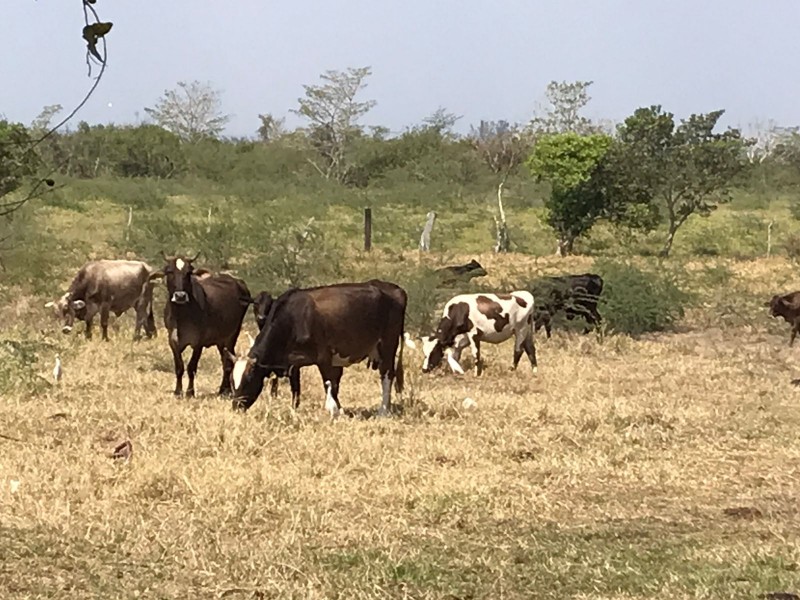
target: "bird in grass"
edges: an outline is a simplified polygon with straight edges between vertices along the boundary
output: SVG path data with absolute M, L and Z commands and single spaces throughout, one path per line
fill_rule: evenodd
M 54 368 L 52 372 L 55 383 L 57 386 L 61 380 L 63 375 L 63 371 L 60 357 L 57 353 L 55 359 L 55 364 Z
M 339 415 L 340 409 L 338 404 L 334 398 L 332 394 L 332 384 L 330 380 L 325 380 L 326 398 L 325 407 L 331 415 L 331 420 L 336 419 Z

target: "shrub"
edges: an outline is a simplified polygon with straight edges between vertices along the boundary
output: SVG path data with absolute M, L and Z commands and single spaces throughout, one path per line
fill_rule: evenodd
M 784 245 L 784 249 L 787 255 L 791 260 L 795 260 L 800 259 L 800 234 L 792 233 L 785 238 Z
M 36 342 L 24 342 L 9 340 L 0 340 L 0 393 L 9 393 L 13 391 L 22 389 L 29 393 L 35 393 L 43 390 L 48 383 L 37 374 L 38 355 L 39 351 L 44 345 Z
M 615 332 L 636 335 L 648 332 L 668 330 L 679 319 L 683 317 L 685 309 L 691 300 L 691 295 L 680 287 L 676 273 L 662 268 L 644 270 L 630 264 L 610 261 L 597 261 L 594 270 L 604 278 L 604 288 L 600 298 L 599 309 L 607 328 Z

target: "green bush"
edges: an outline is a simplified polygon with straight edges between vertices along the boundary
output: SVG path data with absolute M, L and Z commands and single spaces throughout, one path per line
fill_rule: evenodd
M 22 390 L 28 393 L 36 393 L 42 391 L 49 383 L 37 374 L 39 352 L 46 344 L 28 341 L 24 342 L 4 339 L 0 341 L 0 393 L 9 393 L 13 391 Z
M 610 261 L 597 261 L 594 270 L 604 278 L 604 287 L 600 299 L 599 310 L 609 331 L 634 335 L 670 329 L 683 315 L 693 296 L 681 288 L 677 274 L 661 266 L 645 270 L 630 264 Z

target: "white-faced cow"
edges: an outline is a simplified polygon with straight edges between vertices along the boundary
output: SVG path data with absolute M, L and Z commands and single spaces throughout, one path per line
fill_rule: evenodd
M 800 290 L 783 295 L 775 295 L 766 304 L 770 309 L 770 315 L 773 317 L 781 317 L 792 326 L 789 346 L 792 347 L 796 337 L 800 329 Z
M 289 374 L 295 409 L 299 404 L 299 372 L 301 367 L 316 365 L 324 382 L 330 382 L 328 393 L 339 408 L 338 390 L 344 367 L 367 360 L 370 367 L 379 371 L 382 384 L 382 401 L 379 414 L 384 415 L 390 413 L 392 381 L 399 394 L 403 388 L 402 347 L 407 296 L 403 289 L 391 283 L 373 280 L 363 283 L 348 283 L 287 291 L 275 300 L 267 319 L 247 357 L 238 359 L 233 371 L 234 408 L 246 410 L 255 402 L 263 388 L 265 378 L 274 373 L 280 376 Z M 395 362 L 398 346 L 401 350 Z
M 85 264 L 78 272 L 66 293 L 58 301 L 46 303 L 46 307 L 52 307 L 57 317 L 63 320 L 62 331 L 68 334 L 72 329 L 76 319 L 86 322 L 85 337 L 91 339 L 93 319 L 99 312 L 103 339 L 108 341 L 108 330 L 109 316 L 112 312 L 118 317 L 131 308 L 135 308 L 136 320 L 134 334 L 134 340 L 140 339 L 142 327 L 149 338 L 157 333 L 152 309 L 153 293 L 153 284 L 149 279 L 153 269 L 145 262 L 125 260 L 96 260 Z
M 527 355 L 535 373 L 537 364 L 532 328 L 534 301 L 532 294 L 526 291 L 515 291 L 508 294 L 496 294 L 486 293 L 457 295 L 445 304 L 442 317 L 434 334 L 423 340 L 424 361 L 422 371 L 427 372 L 437 367 L 445 356 L 452 370 L 460 374 L 465 373 L 459 362 L 462 349 L 469 346 L 474 357 L 476 374 L 480 375 L 483 368 L 480 350 L 481 342 L 496 344 L 515 337 L 513 368 L 516 368 L 523 352 Z
M 227 274 L 215 274 L 204 271 L 198 277 L 192 264 L 196 258 L 164 257 L 165 264 L 161 271 L 153 274 L 151 278 L 164 277 L 169 296 L 164 309 L 164 323 L 169 332 L 169 344 L 173 354 L 176 380 L 175 395 L 180 397 L 183 393 L 182 382 L 184 367 L 182 354 L 186 347 L 192 347 L 192 355 L 187 366 L 188 376 L 187 396 L 194 396 L 194 379 L 203 348 L 217 346 L 222 362 L 223 375 L 219 390 L 220 395 L 231 394 L 230 372 L 234 366 L 229 353 L 235 349 L 243 319 L 252 300 L 249 290 L 244 282 Z

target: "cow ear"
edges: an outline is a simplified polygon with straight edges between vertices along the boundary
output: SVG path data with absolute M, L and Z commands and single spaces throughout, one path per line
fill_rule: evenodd
M 84 309 L 86 305 L 85 301 L 81 300 L 75 300 L 71 302 L 72 306 L 75 310 L 79 310 Z
M 197 277 L 191 277 L 192 296 L 195 302 L 197 303 L 201 310 L 205 311 L 207 305 L 205 292 Z
M 151 273 L 147 279 L 151 281 L 156 279 L 163 278 L 165 275 L 163 271 L 158 271 Z

